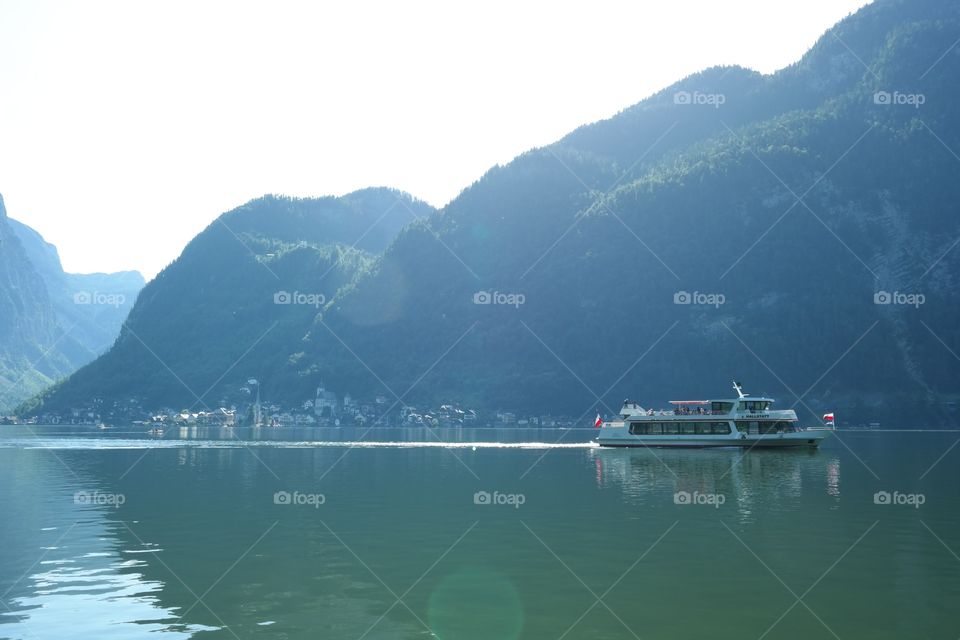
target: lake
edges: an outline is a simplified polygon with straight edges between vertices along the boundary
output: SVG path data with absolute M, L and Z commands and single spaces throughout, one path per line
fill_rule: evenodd
M 99 431 L 85 426 L 0 427 L 0 638 L 305 638 L 360 639 L 763 638 L 957 638 L 960 634 L 960 516 L 958 432 L 837 432 L 818 449 L 781 451 L 600 449 L 590 444 L 593 430 L 477 429 L 175 429 L 153 439 L 140 426 Z

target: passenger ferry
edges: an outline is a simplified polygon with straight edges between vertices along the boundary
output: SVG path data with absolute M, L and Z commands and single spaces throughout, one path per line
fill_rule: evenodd
M 753 397 L 744 393 L 740 384 L 734 381 L 733 387 L 739 397 L 733 399 L 671 401 L 672 410 L 645 409 L 635 402 L 626 399 L 617 421 L 603 422 L 598 419 L 600 431 L 597 439 L 600 446 L 615 447 L 817 447 L 829 432 L 808 430 L 798 425 L 795 410 L 771 410 L 774 400 L 766 397 Z

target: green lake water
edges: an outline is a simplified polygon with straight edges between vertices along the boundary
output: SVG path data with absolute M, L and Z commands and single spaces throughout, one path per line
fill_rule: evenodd
M 258 430 L 181 429 L 153 439 L 141 427 L 97 429 L 34 426 L 1 428 L 0 451 L 0 638 L 303 638 L 360 639 L 761 638 L 959 638 L 960 634 L 960 445 L 960 432 L 837 432 L 818 450 L 781 451 L 601 449 L 591 445 L 592 430 L 410 430 L 286 429 Z

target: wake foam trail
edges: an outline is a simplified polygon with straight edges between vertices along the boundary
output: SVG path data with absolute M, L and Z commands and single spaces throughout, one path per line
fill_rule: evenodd
M 213 449 L 236 448 L 292 448 L 296 449 L 313 448 L 435 448 L 458 449 L 582 449 L 598 447 L 596 442 L 557 443 L 543 442 L 520 442 L 514 443 L 492 442 L 446 442 L 360 441 L 287 441 L 231 440 L 131 439 L 90 438 L 12 438 L 0 440 L 0 448 L 75 450 L 167 449 L 186 448 L 206 448 Z

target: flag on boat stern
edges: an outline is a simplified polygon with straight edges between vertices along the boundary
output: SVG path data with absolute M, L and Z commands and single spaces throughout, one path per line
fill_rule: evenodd
M 823 421 L 827 423 L 832 424 L 835 422 L 834 413 L 830 412 L 832 413 L 827 413 L 823 415 Z
M 599 428 L 603 425 L 603 421 L 599 413 L 598 412 L 595 422 L 595 428 Z

